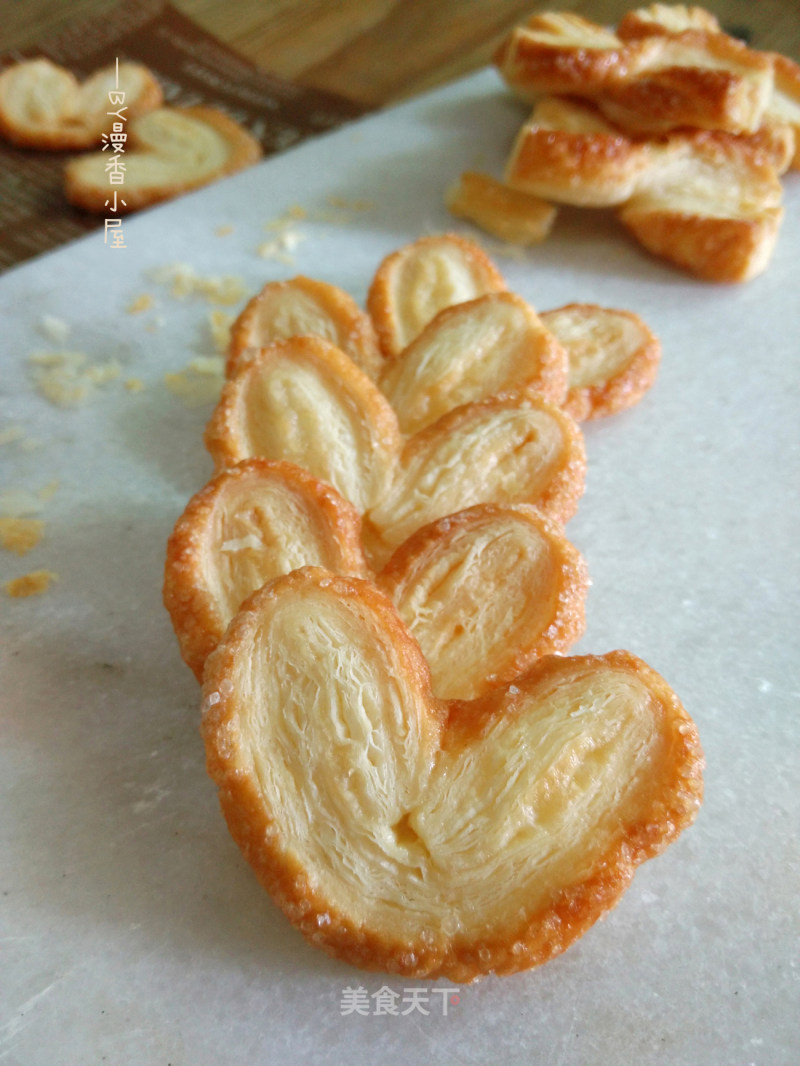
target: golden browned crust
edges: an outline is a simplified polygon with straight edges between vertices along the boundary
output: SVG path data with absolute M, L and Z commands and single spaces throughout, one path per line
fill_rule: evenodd
M 570 371 L 569 388 L 563 408 L 578 422 L 610 415 L 635 405 L 654 383 L 661 355 L 660 342 L 639 316 L 627 311 L 608 309 L 588 304 L 571 304 L 542 314 L 542 322 L 557 338 L 568 354 Z
M 268 283 L 246 306 L 232 326 L 226 366 L 226 376 L 233 376 L 242 361 L 247 359 L 254 349 L 262 348 L 274 341 L 287 339 L 296 335 L 316 335 L 330 341 L 352 358 L 357 365 L 374 380 L 378 376 L 382 361 L 374 328 L 370 319 L 347 293 L 333 285 L 299 275 L 291 280 Z
M 438 312 L 446 307 L 492 292 L 505 291 L 506 285 L 498 270 L 481 248 L 471 240 L 452 234 L 421 238 L 387 256 L 378 267 L 367 296 L 367 308 L 375 327 L 384 356 L 395 357 L 413 340 Z
M 244 128 L 220 111 L 207 107 L 173 108 L 163 107 L 130 122 L 125 156 L 125 179 L 117 188 L 119 195 L 117 211 L 123 213 L 140 209 L 203 186 L 255 163 L 262 155 L 261 146 Z M 88 211 L 104 213 L 112 191 L 106 170 L 107 156 L 99 152 L 79 157 L 70 162 L 65 171 L 65 189 L 68 201 Z
M 396 358 L 387 362 L 379 383 L 397 415 L 401 430 L 407 434 L 417 433 L 458 406 L 510 391 L 534 390 L 556 403 L 561 403 L 566 395 L 568 366 L 566 352 L 528 304 L 518 296 L 509 292 L 487 294 L 442 310 Z
M 566 413 L 535 392 L 518 392 L 461 406 L 407 441 L 391 489 L 365 516 L 366 545 L 379 566 L 393 550 L 420 527 L 478 503 L 533 504 L 554 520 L 564 524 L 574 513 L 584 489 L 586 460 L 583 438 L 578 426 Z
M 525 672 L 536 659 L 548 654 L 566 652 L 583 635 L 588 577 L 583 558 L 565 536 L 562 528 L 531 506 L 481 504 L 425 526 L 401 545 L 377 577 L 377 583 L 389 596 L 406 625 L 419 642 L 431 672 L 435 695 L 452 699 L 473 699 Z
M 702 754 L 694 725 L 672 690 L 646 664 L 625 652 L 576 658 L 546 657 L 521 678 L 477 701 L 445 703 L 432 697 L 426 661 L 387 598 L 371 584 L 311 568 L 277 579 L 250 597 L 206 665 L 202 728 L 208 762 L 231 833 L 261 882 L 292 923 L 317 947 L 364 969 L 459 981 L 526 970 L 560 953 L 617 903 L 640 863 L 664 850 L 694 819 L 702 798 Z
M 526 246 L 542 242 L 549 234 L 556 217 L 557 209 L 542 199 L 515 189 L 487 175 L 470 171 L 461 173 L 459 180 L 447 190 L 445 198 L 446 206 L 455 217 L 467 219 L 495 237 L 510 244 Z
M 698 30 L 714 33 L 720 32 L 719 22 L 713 14 L 700 7 L 677 4 L 667 4 L 655 3 L 645 8 L 638 9 L 625 13 L 616 30 L 617 37 L 625 41 L 655 35 L 669 35 L 681 33 L 690 30 Z
M 162 105 L 163 93 L 158 82 L 147 68 L 139 64 L 123 63 L 119 65 L 119 77 L 115 65 L 99 70 L 81 85 L 71 72 L 44 58 L 15 63 L 0 74 L 0 136 L 21 147 L 52 151 L 77 150 L 98 145 L 104 132 L 111 131 L 114 117 L 108 113 L 119 110 L 119 106 L 108 101 L 108 91 L 124 92 L 125 121 L 146 113 Z
M 333 486 L 362 512 L 383 497 L 390 482 L 402 444 L 396 416 L 379 390 L 351 359 L 331 343 L 316 336 L 295 336 L 258 350 L 226 384 L 205 433 L 205 443 L 218 469 L 252 456 L 292 461 Z
M 170 615 L 184 661 L 201 681 L 204 662 L 221 638 L 231 618 L 245 598 L 267 581 L 305 565 L 320 565 L 340 573 L 366 577 L 367 570 L 360 545 L 360 516 L 337 492 L 294 464 L 251 458 L 221 472 L 190 500 L 168 540 L 163 593 L 164 604 Z

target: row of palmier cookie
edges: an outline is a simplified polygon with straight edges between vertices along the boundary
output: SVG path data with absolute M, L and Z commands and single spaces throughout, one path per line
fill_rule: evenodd
M 516 226 L 524 236 L 527 214 L 530 240 L 544 239 L 553 223 L 552 203 L 613 209 L 630 233 L 650 251 L 707 280 L 730 282 L 749 280 L 767 268 L 783 216 L 781 175 L 800 166 L 800 67 L 785 56 L 754 51 L 723 32 L 713 15 L 700 8 L 657 4 L 627 13 L 614 32 L 568 12 L 535 14 L 507 35 L 494 59 L 505 82 L 534 109 L 514 141 L 503 181 L 468 173 L 447 193 L 451 210 L 510 240 Z
M 639 863 L 663 850 L 694 818 L 702 796 L 702 755 L 694 724 L 665 682 L 640 660 L 624 652 L 571 658 L 564 655 L 583 630 L 586 567 L 561 528 L 580 495 L 584 468 L 581 434 L 571 417 L 536 388 L 567 399 L 570 371 L 552 369 L 556 348 L 569 360 L 570 329 L 562 342 L 508 293 L 498 272 L 476 245 L 448 236 L 422 239 L 386 259 L 376 273 L 365 314 L 339 289 L 306 279 L 268 285 L 245 309 L 232 330 L 228 381 L 205 436 L 219 471 L 180 517 L 168 545 L 164 597 L 186 661 L 203 681 L 203 736 L 228 827 L 267 891 L 312 944 L 363 968 L 462 981 L 527 969 L 561 952 L 618 901 Z M 600 350 L 617 345 L 614 313 L 583 308 L 571 330 Z M 419 389 L 437 397 L 426 407 Z

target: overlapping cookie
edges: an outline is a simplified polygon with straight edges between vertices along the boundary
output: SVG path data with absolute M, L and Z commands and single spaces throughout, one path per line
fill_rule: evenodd
M 205 435 L 220 472 L 189 504 L 169 540 L 164 595 L 186 661 L 203 681 L 203 728 L 208 762 L 232 835 L 279 906 L 312 943 L 357 966 L 462 981 L 527 969 L 562 951 L 618 901 L 639 863 L 661 851 L 692 821 L 702 798 L 702 756 L 694 725 L 663 679 L 629 653 L 563 658 L 583 628 L 586 567 L 560 528 L 580 496 L 584 467 L 581 433 L 559 404 L 590 417 L 623 407 L 651 380 L 659 345 L 636 315 L 576 303 L 540 316 L 510 292 L 484 253 L 459 238 L 418 241 L 383 261 L 370 292 L 379 328 L 338 290 L 303 278 L 269 286 L 246 308 L 232 332 L 228 382 Z
M 75 150 L 99 146 L 103 132 L 110 131 L 113 119 L 107 112 L 115 110 L 109 102 L 109 92 L 119 93 L 124 103 L 126 121 L 158 108 L 164 99 L 161 87 L 149 70 L 140 64 L 125 62 L 99 70 L 82 83 L 68 70 L 44 58 L 16 63 L 0 73 L 0 136 L 19 146 L 43 150 Z
M 694 818 L 702 797 L 702 757 L 695 726 L 667 684 L 645 664 L 624 652 L 574 658 L 547 656 L 511 683 L 471 702 L 436 699 L 425 658 L 390 601 L 373 583 L 309 567 L 269 583 L 247 600 L 206 665 L 202 725 L 209 767 L 232 835 L 276 903 L 312 944 L 360 967 L 410 976 L 470 981 L 487 974 L 509 974 L 538 965 L 564 950 L 617 902 L 640 863 L 663 850 Z
M 162 107 L 131 121 L 128 128 L 128 139 L 125 154 L 125 176 L 119 212 L 129 212 L 154 204 L 200 187 L 255 163 L 263 155 L 259 143 L 241 126 L 219 110 L 206 107 L 176 108 Z M 65 172 L 65 188 L 68 201 L 88 211 L 104 212 L 109 198 L 108 159 L 101 151 L 78 157 L 69 163 Z
M 404 543 L 379 573 L 373 575 L 360 548 L 360 515 L 334 490 L 291 463 L 250 458 L 222 472 L 191 500 L 169 540 L 163 594 L 185 660 L 200 681 L 206 659 L 247 597 L 269 581 L 307 565 L 317 565 L 343 575 L 370 577 L 390 595 L 399 613 L 419 643 L 430 668 L 436 695 L 450 698 L 473 698 L 499 683 L 513 679 L 543 654 L 567 651 L 583 632 L 587 580 L 584 563 L 561 529 L 532 507 L 479 505 L 426 526 Z

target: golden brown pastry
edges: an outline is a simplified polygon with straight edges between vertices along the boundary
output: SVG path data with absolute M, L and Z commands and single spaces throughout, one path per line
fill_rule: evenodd
M 527 23 L 514 29 L 498 51 L 495 61 L 508 84 L 527 99 L 550 93 L 582 96 L 592 100 L 610 120 L 634 133 L 661 133 L 683 126 L 740 133 L 759 129 L 774 86 L 773 64 L 766 56 L 721 33 L 694 28 L 675 33 L 643 34 L 628 40 L 569 12 L 534 15 Z
M 289 280 L 268 283 L 246 306 L 232 327 L 225 374 L 232 377 L 242 361 L 247 360 L 255 349 L 265 347 L 273 341 L 284 340 L 297 335 L 314 335 L 330 341 L 352 358 L 357 365 L 374 380 L 378 377 L 383 361 L 372 322 L 348 294 L 334 285 L 301 276 Z
M 603 119 L 589 104 L 548 97 L 538 104 L 530 121 L 522 128 L 508 163 L 508 183 L 539 195 L 585 206 L 619 206 L 621 220 L 647 249 L 710 281 L 745 281 L 764 270 L 774 247 L 782 217 L 780 180 L 768 153 L 733 135 L 703 131 L 679 131 L 655 141 L 632 139 Z
M 635 404 L 654 383 L 661 354 L 660 342 L 639 316 L 627 311 L 609 309 L 587 304 L 572 304 L 541 314 L 542 323 L 558 340 L 568 354 L 569 375 L 568 392 L 562 407 L 578 422 L 614 414 Z
M 436 423 L 407 440 L 389 493 L 366 513 L 362 531 L 369 551 L 377 564 L 384 562 L 390 552 L 424 525 L 478 503 L 532 503 L 555 521 L 565 523 L 574 513 L 584 487 L 586 463 L 582 434 L 573 420 L 560 409 L 536 393 L 516 393 L 465 405 L 440 418 Z
M 502 182 L 482 173 L 467 171 L 446 192 L 445 201 L 449 210 L 455 217 L 467 219 L 498 239 L 514 245 L 527 246 L 542 242 L 549 234 L 556 217 L 556 208 L 542 199 L 511 188 Z
M 431 673 L 434 694 L 449 699 L 473 699 L 520 675 L 538 658 L 548 653 L 567 651 L 584 632 L 584 601 L 588 584 L 585 563 L 558 526 L 529 505 L 502 506 L 481 504 L 427 525 L 399 547 L 377 578 L 377 584 L 389 595 L 400 616 L 419 643 Z
M 365 577 L 368 571 L 360 548 L 360 516 L 337 492 L 293 464 L 252 458 L 220 472 L 190 501 L 168 541 L 163 598 L 178 638 L 183 658 L 200 681 L 206 657 L 216 646 L 243 601 L 267 581 L 307 565 L 319 565 L 339 573 Z
M 371 380 L 338 348 L 320 337 L 296 336 L 260 349 L 225 386 L 205 433 L 205 443 L 218 468 L 255 456 L 295 463 L 334 487 L 362 513 L 387 493 L 403 443 L 393 409 Z
M 702 798 L 702 754 L 694 725 L 667 684 L 644 663 L 625 652 L 575 658 L 545 657 L 527 675 L 475 702 L 447 702 L 433 698 L 426 660 L 387 597 L 370 583 L 310 567 L 277 579 L 249 598 L 206 665 L 202 726 L 209 767 L 231 832 L 269 894 L 311 943 L 357 966 L 409 976 L 469 981 L 486 974 L 508 974 L 538 965 L 564 950 L 619 901 L 638 864 L 660 852 L 693 821 Z
M 397 356 L 443 308 L 492 292 L 505 291 L 506 285 L 498 270 L 485 253 L 472 241 L 450 234 L 423 237 L 386 257 L 379 266 L 368 292 L 367 309 L 376 328 L 381 349 L 386 357 Z
M 120 63 L 117 74 L 116 64 L 99 70 L 81 84 L 70 71 L 44 58 L 16 63 L 0 73 L 0 135 L 18 146 L 43 150 L 73 150 L 93 147 L 100 144 L 103 133 L 112 131 L 115 116 L 108 114 L 124 108 L 125 130 L 128 121 L 161 105 L 163 97 L 160 85 L 147 68 L 137 63 Z M 125 94 L 119 105 L 109 100 L 109 92 Z
M 518 296 L 509 292 L 490 294 L 443 309 L 402 352 L 396 359 L 388 361 L 379 383 L 397 414 L 401 430 L 407 434 L 417 433 L 457 406 L 505 392 L 527 388 L 534 389 L 557 404 L 563 402 L 567 386 L 567 354 L 530 306 Z
M 165 200 L 200 187 L 255 163 L 263 155 L 259 143 L 242 127 L 220 111 L 205 107 L 177 108 L 162 107 L 131 121 L 128 126 L 128 139 L 124 156 L 124 181 L 117 186 L 117 212 L 130 212 Z M 108 162 L 107 153 L 97 152 L 78 157 L 69 163 L 65 172 L 65 188 L 68 201 L 86 210 L 103 213 L 112 191 L 106 167 Z

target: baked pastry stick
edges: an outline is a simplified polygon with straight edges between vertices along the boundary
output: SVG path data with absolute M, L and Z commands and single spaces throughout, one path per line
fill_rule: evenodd
M 388 598 L 370 583 L 310 567 L 277 579 L 250 597 L 207 662 L 202 707 L 207 761 L 230 831 L 267 891 L 310 943 L 356 966 L 408 976 L 470 981 L 487 974 L 509 974 L 541 964 L 566 948 L 618 902 L 639 863 L 661 852 L 694 819 L 702 798 L 702 755 L 695 726 L 667 684 L 643 662 L 624 652 L 575 658 L 545 657 L 522 677 L 475 702 L 443 701 L 433 697 L 425 659 Z
M 508 161 L 506 181 L 537 195 L 583 206 L 618 207 L 620 219 L 646 248 L 711 281 L 744 281 L 764 270 L 772 254 L 782 217 L 782 190 L 774 162 L 762 144 L 755 146 L 739 136 L 703 131 L 678 131 L 655 142 L 631 138 L 602 118 L 590 105 L 560 98 L 546 98 L 537 105 L 529 122 L 522 128 Z
M 559 527 L 530 507 L 479 505 L 426 527 L 401 546 L 375 581 L 388 592 L 425 654 L 437 695 L 469 699 L 515 677 L 542 654 L 567 651 L 583 633 L 587 576 L 583 560 Z M 342 575 L 369 576 L 360 546 L 358 513 L 332 489 L 292 464 L 251 458 L 219 474 L 189 502 L 168 542 L 163 595 L 184 659 L 200 681 L 205 661 L 245 599 L 268 581 L 306 565 L 321 565 Z
M 163 600 L 170 615 L 184 660 L 200 681 L 206 657 L 216 646 L 243 601 L 267 581 L 305 565 L 319 565 L 339 573 L 365 577 L 369 573 L 360 546 L 360 517 L 353 507 L 330 487 L 293 464 L 252 457 L 217 474 L 188 504 L 168 540 Z
M 632 133 L 662 133 L 683 126 L 740 133 L 754 132 L 761 124 L 775 85 L 771 58 L 721 33 L 691 27 L 676 34 L 658 33 L 627 40 L 585 19 L 565 12 L 534 15 L 526 23 L 512 30 L 496 54 L 495 62 L 508 85 L 525 99 L 532 100 L 543 94 L 577 95 L 592 100 L 608 118 Z
M 205 185 L 253 164 L 262 157 L 261 146 L 244 128 L 220 111 L 207 107 L 173 108 L 163 107 L 129 122 L 125 162 L 125 178 L 119 189 L 118 212 L 129 212 L 163 201 Z M 97 152 L 78 157 L 69 163 L 65 171 L 65 189 L 68 201 L 88 211 L 104 213 L 110 194 L 107 153 Z
M 377 379 L 383 363 L 374 328 L 370 319 L 347 293 L 333 285 L 299 275 L 291 280 L 268 283 L 246 306 L 232 326 L 226 365 L 226 376 L 232 377 L 243 362 L 251 358 L 254 351 L 276 341 L 299 335 L 314 335 L 329 341 L 347 354 L 373 380 Z
M 90 148 L 100 144 L 103 133 L 111 131 L 114 118 L 109 114 L 124 104 L 124 116 L 127 121 L 160 106 L 163 100 L 162 88 L 147 68 L 139 64 L 126 62 L 104 68 L 96 72 L 81 84 L 70 71 L 43 57 L 14 64 L 0 74 L 0 136 L 21 147 L 58 151 Z M 109 92 L 125 93 L 119 104 L 109 103 Z
M 490 259 L 474 242 L 451 233 L 421 238 L 388 255 L 379 266 L 368 291 L 367 309 L 375 326 L 382 352 L 388 359 L 398 355 L 442 309 L 488 293 L 504 291 L 507 285 Z

